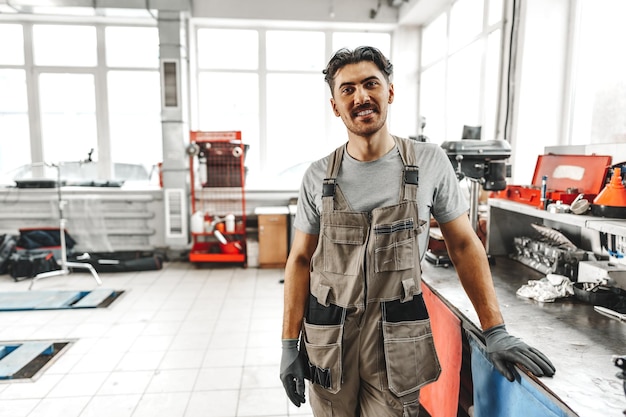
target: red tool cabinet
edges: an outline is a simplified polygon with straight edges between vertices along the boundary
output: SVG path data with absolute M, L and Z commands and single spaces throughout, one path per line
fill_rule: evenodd
M 244 159 L 247 145 L 243 144 L 240 131 L 207 132 L 199 131 L 191 131 L 189 152 L 190 164 L 192 222 L 192 245 L 189 255 L 189 262 L 214 263 L 239 263 L 247 267 L 246 242 L 245 175 Z M 223 236 L 223 241 L 218 239 Z

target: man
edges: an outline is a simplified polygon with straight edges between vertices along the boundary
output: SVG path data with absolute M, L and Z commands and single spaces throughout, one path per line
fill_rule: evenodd
M 429 318 L 422 296 L 419 263 L 428 238 L 426 221 L 432 215 L 438 222 L 450 256 L 463 286 L 473 304 L 485 333 L 488 352 L 496 367 L 510 380 L 515 379 L 513 363 L 521 363 L 537 376 L 553 375 L 554 367 L 544 355 L 506 332 L 495 294 L 485 250 L 469 222 L 467 201 L 459 192 L 457 179 L 445 153 L 439 146 L 395 137 L 388 132 L 386 121 L 388 109 L 394 98 L 391 63 L 374 47 L 360 47 L 352 51 L 343 48 L 333 56 L 323 73 L 332 93 L 331 106 L 336 116 L 341 118 L 348 131 L 348 142 L 327 157 L 313 163 L 303 178 L 295 221 L 296 233 L 285 270 L 283 340 L 280 377 L 290 399 L 297 407 L 304 403 L 304 378 L 310 379 L 310 402 L 315 416 L 375 417 L 419 415 L 419 388 L 439 378 L 440 368 L 434 348 Z

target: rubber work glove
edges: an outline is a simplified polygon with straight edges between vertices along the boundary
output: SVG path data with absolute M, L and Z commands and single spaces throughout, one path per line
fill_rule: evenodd
M 298 407 L 305 402 L 305 368 L 304 357 L 301 356 L 298 347 L 298 339 L 282 339 L 282 354 L 280 368 L 280 377 L 287 395 L 293 404 Z
M 536 376 L 553 376 L 555 372 L 555 368 L 548 358 L 542 353 L 536 349 L 529 346 L 521 340 L 511 335 L 507 332 L 504 323 L 490 328 L 483 332 L 486 342 L 487 352 L 496 369 L 510 381 L 514 381 L 517 374 L 514 368 L 515 363 L 523 365 L 525 367 Z

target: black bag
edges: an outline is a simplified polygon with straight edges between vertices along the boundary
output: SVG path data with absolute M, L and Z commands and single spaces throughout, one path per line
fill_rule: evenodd
M 109 273 L 118 272 L 126 272 L 143 271 L 158 270 L 162 269 L 163 263 L 163 259 L 160 255 L 140 253 L 86 253 L 79 255 L 73 255 L 68 258 L 69 261 L 87 263 L 91 264 L 97 272 Z
M 10 274 L 17 282 L 28 278 L 32 278 L 41 273 L 61 269 L 61 268 L 56 261 L 53 252 L 43 252 L 35 253 L 24 252 L 20 253 L 16 253 L 11 256 L 8 268 Z
M 17 240 L 16 236 L 8 235 L 0 235 L 0 274 L 4 274 L 8 272 L 8 267 L 10 260 L 11 255 L 15 252 L 15 249 Z
M 60 246 L 61 242 L 60 229 L 21 229 L 19 238 L 16 246 L 26 249 L 33 249 Z M 68 231 L 64 231 L 66 246 L 68 250 L 73 248 L 77 242 L 69 235 Z

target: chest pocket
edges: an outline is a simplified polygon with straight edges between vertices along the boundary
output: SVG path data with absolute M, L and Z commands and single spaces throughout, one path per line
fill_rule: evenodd
M 417 240 L 416 236 L 420 232 L 421 228 L 416 226 L 416 221 L 412 218 L 407 218 L 390 223 L 382 224 L 377 224 L 374 228 L 374 234 L 376 241 L 374 252 L 375 268 L 376 272 L 385 272 L 407 270 L 415 267 L 419 254 L 417 247 Z
M 363 227 L 347 225 L 329 225 L 324 226 L 323 237 L 324 271 L 344 275 L 356 275 L 362 261 L 361 256 L 362 251 L 361 249 L 365 239 L 365 231 Z

